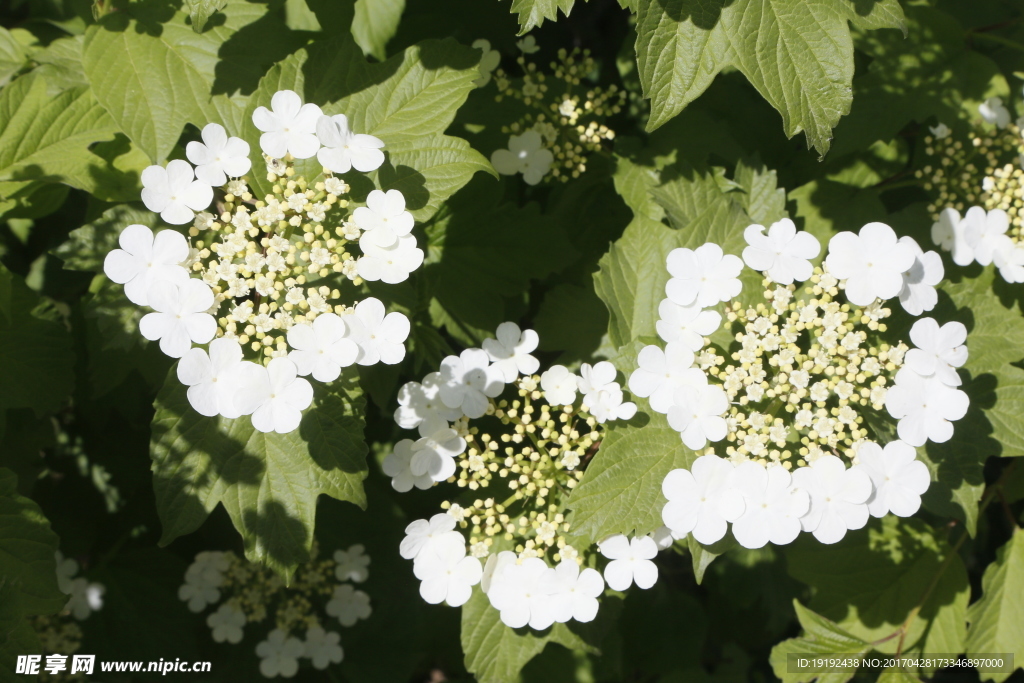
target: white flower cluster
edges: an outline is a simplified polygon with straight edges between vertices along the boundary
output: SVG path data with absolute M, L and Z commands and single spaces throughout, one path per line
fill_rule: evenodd
M 918 320 L 910 331 L 915 348 L 873 343 L 868 336 L 886 330 L 884 301 L 898 296 L 905 311 L 915 316 L 934 307 L 943 264 L 935 252 L 923 253 L 916 243 L 878 222 L 865 225 L 858 233 L 844 232 L 833 236 L 822 270 L 811 265 L 821 250 L 818 241 L 785 218 L 767 230 L 757 225 L 748 227 L 742 261 L 711 242 L 695 250 L 677 249 L 668 255 L 669 279 L 656 330 L 667 345 L 642 348 L 628 387 L 666 417 L 688 447 L 699 454 L 690 470 L 675 470 L 665 478 L 663 520 L 675 539 L 691 534 L 705 545 L 722 539 L 730 522 L 736 540 L 747 548 L 790 543 L 804 530 L 822 542 L 835 543 L 849 530 L 863 527 L 869 515 L 913 515 L 930 480 L 927 468 L 913 456 L 926 441 L 945 442 L 952 437 L 954 421 L 964 417 L 969 403 L 956 370 L 967 360 L 966 327 L 955 321 L 942 326 L 929 317 Z M 730 322 L 743 324 L 728 364 L 707 338 L 721 325 L 722 315 L 706 308 L 722 304 Z M 899 440 L 882 447 L 869 439 L 862 410 L 877 416 L 884 409 L 895 421 Z M 763 273 L 766 304 L 744 305 L 735 300 L 743 289 L 738 277 L 744 264 Z M 811 280 L 813 299 L 803 300 L 793 283 Z M 720 457 L 711 443 L 728 443 Z M 854 464 L 849 468 L 840 453 Z
M 1010 218 L 1006 211 L 998 208 L 987 211 L 981 206 L 972 206 L 962 215 L 954 208 L 950 207 L 942 210 L 937 221 L 932 225 L 931 236 L 934 243 L 951 254 L 954 264 L 965 266 L 975 262 L 985 267 L 994 263 L 1001 277 L 1008 283 L 1024 283 L 1024 245 L 1014 241 L 1008 233 L 1011 226 Z
M 92 582 L 84 577 L 75 577 L 80 568 L 78 562 L 72 558 L 64 558 L 61 552 L 56 551 L 56 570 L 58 587 L 60 591 L 70 596 L 64 610 L 80 621 L 87 619 L 92 612 L 101 610 L 104 603 L 105 586 L 98 582 Z
M 312 561 L 297 578 L 295 584 L 300 594 L 282 599 L 280 594 L 286 590 L 280 577 L 261 569 L 248 567 L 230 552 L 200 552 L 187 570 L 184 583 L 179 589 L 179 598 L 187 602 L 190 610 L 198 613 L 219 602 L 224 591 L 233 595 L 206 618 L 215 642 L 241 643 L 246 625 L 267 619 L 269 607 L 277 603 L 275 626 L 254 649 L 260 660 L 260 672 L 265 678 L 296 676 L 301 658 L 309 659 L 313 667 L 321 670 L 342 661 L 344 655 L 339 633 L 325 630 L 314 613 L 311 599 L 331 595 L 323 608 L 326 614 L 337 619 L 341 626 L 349 628 L 372 613 L 369 596 L 346 582 L 362 583 L 368 579 L 370 559 L 361 544 L 356 544 L 345 550 L 336 550 L 331 561 Z M 303 630 L 305 634 L 304 640 L 291 634 Z
M 350 131 L 346 115 L 326 116 L 316 104 L 303 104 L 297 93 L 282 90 L 273 96 L 270 110 L 260 106 L 253 114 L 271 181 L 292 178 L 291 160 L 316 157 L 324 168 L 324 181 L 312 186 L 303 179 L 282 181 L 264 201 L 255 201 L 241 177 L 252 169 L 248 144 L 212 122 L 202 129 L 202 142 L 189 142 L 185 153 L 196 169 L 184 160 L 171 160 L 166 167 L 152 166 L 143 171 L 143 203 L 168 223 L 179 225 L 194 221 L 191 237 L 222 229 L 221 241 L 197 242 L 195 248 L 176 230 L 153 231 L 142 225 L 129 225 L 119 235 L 119 246 L 105 258 L 104 271 L 112 281 L 123 284 L 128 300 L 153 310 L 140 320 L 140 332 L 170 357 L 179 358 L 178 377 L 187 386 L 190 403 L 199 414 L 233 419 L 247 414 L 258 431 L 285 433 L 295 430 L 314 395 L 306 376 L 321 382 L 333 382 L 348 365 L 398 364 L 403 358 L 411 324 L 401 312 L 386 313 L 384 303 L 371 296 L 352 306 L 330 304 L 341 295 L 338 289 L 322 285 L 303 289 L 309 277 L 342 276 L 342 281 L 400 283 L 422 264 L 423 254 L 411 233 L 414 221 L 399 190 L 374 190 L 333 233 L 324 223 L 333 207 L 348 207 L 348 185 L 332 173 L 371 172 L 384 163 L 383 142 L 375 137 Z M 219 217 L 203 212 L 214 199 L 214 188 L 223 188 L 224 209 Z M 357 240 L 362 255 L 356 259 L 343 245 Z M 247 347 L 258 353 L 257 363 L 242 360 Z

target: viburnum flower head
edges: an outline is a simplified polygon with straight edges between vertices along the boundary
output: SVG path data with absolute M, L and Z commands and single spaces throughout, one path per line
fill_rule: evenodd
M 441 376 L 439 372 L 432 372 L 425 376 L 422 383 L 408 382 L 399 390 L 398 397 L 399 408 L 394 412 L 394 418 L 399 427 L 406 429 L 420 428 L 420 435 L 425 436 L 436 431 L 438 425 L 445 425 L 463 415 L 460 409 L 447 407 L 440 398 Z
M 389 246 L 384 247 L 372 242 L 371 233 L 364 233 L 359 242 L 363 255 L 356 261 L 356 273 L 365 280 L 372 282 L 380 281 L 389 284 L 396 284 L 406 281 L 411 273 L 420 267 L 424 259 L 424 252 L 417 247 L 415 237 L 411 235 L 400 236 Z
M 493 575 L 487 595 L 493 607 L 499 611 L 501 621 L 511 628 L 520 628 L 528 625 L 535 630 L 542 630 L 552 625 L 555 620 L 555 606 L 551 598 L 554 588 L 548 574 L 551 570 L 544 560 L 536 557 L 523 558 L 519 563 L 508 563 Z
M 662 510 L 662 519 L 675 537 L 681 538 L 690 532 L 698 542 L 706 545 L 714 543 L 723 538 L 727 530 L 727 522 L 733 522 L 743 514 L 745 507 L 743 496 L 732 484 L 733 464 L 717 456 L 709 454 L 696 459 L 690 469 L 675 469 L 668 474 L 662 484 L 662 491 L 668 501 Z
M 984 121 L 990 124 L 994 124 L 999 128 L 1005 128 L 1009 123 L 1011 119 L 1010 113 L 1003 103 L 1001 97 L 990 97 L 978 106 L 978 112 Z
M 504 322 L 499 325 L 496 331 L 496 339 L 486 338 L 482 344 L 483 350 L 486 351 L 494 367 L 500 371 L 506 383 L 515 381 L 520 374 L 527 376 L 533 375 L 539 368 L 539 361 L 529 353 L 536 349 L 539 343 L 539 337 L 534 330 L 520 330 L 519 326 L 512 322 Z
M 404 342 L 408 337 L 411 328 L 408 318 L 399 312 L 386 313 L 383 303 L 376 298 L 368 297 L 355 305 L 353 313 L 345 317 L 349 337 L 359 346 L 360 350 L 356 360 L 357 364 L 367 366 L 381 362 L 391 365 L 399 363 L 405 358 Z
M 971 249 L 976 262 L 983 266 L 987 266 L 1010 252 L 1014 247 L 1012 240 L 1006 233 L 1010 225 L 1009 215 L 1003 209 L 995 209 L 986 212 L 983 208 L 978 206 L 969 208 L 964 217 L 964 239 Z
M 313 389 L 309 382 L 303 378 L 297 376 L 297 368 L 291 360 L 279 357 L 271 359 L 266 367 L 257 366 L 260 371 L 249 377 L 243 386 L 235 395 L 236 406 L 245 414 L 250 414 L 253 427 L 262 433 L 275 432 L 282 434 L 292 432 L 299 426 L 303 410 L 309 407 L 313 399 Z
M 489 398 L 497 397 L 505 387 L 500 370 L 490 366 L 488 354 L 480 349 L 464 349 L 459 356 L 448 356 L 441 363 L 441 381 L 440 394 L 443 402 L 450 408 L 460 408 L 467 417 L 476 419 L 483 416 L 487 408 Z
M 414 575 L 421 580 L 420 594 L 428 604 L 437 604 L 444 602 L 453 607 L 461 606 L 469 600 L 473 586 L 480 582 L 482 574 L 482 567 L 478 558 L 466 556 L 465 542 L 461 534 L 456 533 L 441 538 L 419 553 L 414 564 Z
M 733 523 L 732 530 L 737 541 L 744 547 L 750 549 L 761 548 L 769 542 L 779 545 L 790 544 L 801 532 L 800 517 L 807 513 L 810 503 L 807 492 L 794 488 L 790 472 L 780 465 L 765 466 L 749 460 L 736 466 L 733 475 L 733 483 L 743 496 L 745 505 L 743 514 Z
M 914 251 L 908 244 L 899 242 L 895 232 L 887 224 L 872 222 L 862 227 L 857 235 L 851 232 L 841 232 L 832 237 L 825 263 L 830 273 L 837 278 L 846 281 L 846 297 L 853 304 L 866 307 L 877 299 L 886 300 L 898 295 L 903 287 L 903 274 L 914 265 Z
M 629 540 L 624 534 L 616 534 L 600 542 L 598 547 L 602 555 L 611 560 L 605 568 L 604 577 L 609 587 L 618 591 L 626 591 L 634 582 L 640 589 L 648 589 L 656 583 L 658 576 L 658 569 L 652 560 L 657 555 L 658 549 L 654 539 L 649 536 L 635 537 Z
M 645 346 L 638 354 L 638 367 L 630 376 L 628 383 L 630 391 L 637 396 L 648 397 L 651 409 L 663 414 L 667 413 L 673 404 L 676 389 L 682 386 L 700 387 L 707 384 L 707 378 L 703 371 L 693 367 L 694 354 L 687 345 L 681 342 L 668 342 L 664 349 L 654 345 Z
M 332 116 L 322 116 L 317 119 L 315 129 L 318 140 L 323 146 L 317 153 L 317 158 L 320 164 L 334 173 L 345 174 L 353 168 L 363 173 L 374 171 L 383 164 L 385 157 L 381 150 L 384 146 L 383 141 L 371 135 L 354 133 L 349 127 L 347 116 L 343 114 Z
M 162 230 L 154 235 L 151 229 L 143 225 L 133 224 L 125 228 L 118 237 L 120 248 L 111 250 L 104 259 L 104 272 L 112 281 L 124 285 L 125 296 L 132 302 L 141 306 L 147 306 L 149 288 L 154 282 L 165 281 L 180 286 L 189 280 L 188 271 L 180 265 L 189 257 L 189 246 L 184 236 L 174 230 Z
M 358 583 L 366 581 L 369 576 L 368 568 L 371 561 L 369 556 L 365 552 L 365 547 L 361 544 L 354 544 L 346 550 L 336 550 L 333 556 L 335 563 L 335 576 L 340 581 L 352 581 Z
M 916 449 L 901 441 L 892 441 L 883 448 L 874 442 L 867 442 L 861 445 L 857 452 L 857 468 L 862 470 L 872 479 L 873 491 L 867 502 L 868 512 L 879 519 L 889 513 L 902 517 L 910 516 L 917 512 L 921 504 L 920 496 L 927 491 L 931 478 L 926 465 L 916 459 Z
M 172 358 L 181 358 L 191 347 L 192 343 L 204 344 L 213 340 L 217 327 L 216 320 L 207 311 L 214 305 L 214 295 L 209 286 L 200 280 L 190 279 L 179 286 L 167 281 L 153 282 L 147 294 L 148 304 L 155 311 L 144 316 L 139 323 L 140 333 L 147 339 L 154 341 L 159 340 L 161 351 Z
M 409 524 L 405 530 L 406 535 L 400 544 L 399 550 L 402 557 L 406 559 L 415 559 L 441 537 L 446 534 L 453 532 L 457 523 L 453 517 L 445 513 L 434 514 L 429 520 L 416 520 Z
M 340 644 L 340 634 L 333 632 L 326 632 L 321 626 L 312 626 L 307 631 L 304 646 L 304 655 L 311 660 L 313 667 L 319 670 L 325 669 L 332 663 L 336 664 L 341 662 L 344 656 L 343 649 Z
M 181 225 L 193 221 L 196 211 L 201 211 L 207 208 L 213 200 L 213 190 L 209 183 L 196 179 L 192 166 L 184 160 L 173 160 L 168 162 L 166 168 L 156 165 L 147 167 L 141 174 L 143 189 L 141 195 L 142 201 L 149 210 L 159 214 L 164 221 L 173 225 Z
M 744 262 L 752 269 L 766 273 L 771 280 L 779 284 L 788 285 L 796 281 L 805 281 L 811 277 L 814 268 L 809 261 L 820 254 L 820 244 L 814 236 L 806 232 L 798 232 L 794 223 L 788 218 L 784 218 L 771 225 L 765 235 L 765 226 L 754 224 L 745 229 L 744 236 L 748 245 L 742 253 Z
M 953 422 L 963 418 L 969 406 L 969 398 L 964 392 L 947 385 L 936 376 L 922 377 L 910 367 L 904 367 L 897 373 L 894 386 L 889 389 L 885 397 L 885 406 L 891 416 L 898 419 L 897 432 L 900 438 L 908 444 L 915 447 L 923 446 L 927 440 L 942 444 L 953 437 Z
M 586 568 L 581 571 L 575 560 L 562 560 L 559 564 L 547 573 L 545 579 L 553 584 L 551 591 L 552 613 L 555 622 L 564 623 L 572 619 L 584 623 L 590 622 L 596 617 L 599 607 L 598 598 L 604 591 L 605 583 L 600 573 L 592 568 Z
M 246 384 L 252 376 L 261 369 L 253 363 L 242 360 L 244 354 L 236 339 L 221 337 L 210 342 L 208 352 L 200 348 L 193 348 L 183 355 L 177 365 L 177 375 L 182 384 L 188 386 L 187 396 L 190 404 L 199 414 L 210 417 L 218 415 L 233 420 L 242 414 L 236 404 L 235 397 L 239 389 Z
M 670 300 L 679 306 L 688 306 L 695 302 L 702 308 L 733 299 L 741 292 L 742 284 L 738 278 L 743 266 L 743 261 L 735 255 L 725 254 L 719 245 L 712 243 L 707 243 L 694 250 L 683 248 L 672 249 L 667 258 L 667 268 L 672 277 L 666 284 L 665 291 Z
M 491 156 L 491 162 L 497 172 L 503 175 L 514 175 L 521 172 L 525 182 L 530 185 L 536 185 L 548 173 L 554 160 L 553 152 L 543 147 L 542 135 L 532 129 L 519 135 L 512 135 L 509 140 L 509 149 L 497 149 Z
M 361 590 L 357 590 L 350 584 L 335 585 L 332 597 L 325 606 L 325 610 L 328 615 L 335 617 L 342 626 L 351 627 L 361 619 L 368 619 L 372 612 L 369 595 Z
M 231 603 L 225 603 L 219 607 L 217 611 L 208 615 L 206 622 L 212 631 L 212 636 L 215 642 L 228 642 L 234 644 L 241 642 L 244 634 L 243 630 L 247 620 L 246 614 Z
M 695 301 L 687 306 L 681 306 L 666 298 L 659 303 L 659 319 L 656 323 L 656 330 L 660 338 L 668 343 L 680 342 L 696 353 L 704 346 L 704 337 L 713 333 L 719 328 L 722 318 L 721 314 L 712 310 L 705 310 Z
M 937 221 L 931 226 L 931 235 L 933 242 L 945 250 L 950 252 L 954 263 L 961 266 L 966 266 L 974 261 L 974 252 L 967 242 L 965 233 L 967 223 L 961 219 L 960 213 L 955 209 L 950 207 L 942 210 Z
M 186 145 L 186 155 L 189 161 L 195 165 L 195 176 L 198 180 L 214 187 L 221 187 L 227 183 L 229 177 L 238 178 L 248 173 L 251 167 L 249 156 L 250 148 L 248 143 L 237 137 L 228 137 L 224 127 L 216 123 L 209 123 L 201 131 L 202 142 L 192 141 Z
M 292 349 L 287 356 L 295 365 L 299 375 L 310 375 L 319 382 L 332 382 L 340 376 L 342 368 L 353 365 L 359 353 L 359 347 L 355 342 L 346 336 L 347 328 L 343 319 L 332 312 L 319 315 L 311 324 L 295 324 L 287 331 L 287 342 Z
M 552 405 L 571 405 L 576 399 L 579 378 L 562 365 L 554 365 L 541 375 L 541 386 L 546 400 Z
M 683 386 L 676 389 L 673 398 L 673 404 L 667 412 L 668 422 L 673 429 L 679 432 L 685 445 L 692 450 L 704 448 L 708 441 L 716 442 L 724 439 L 727 433 L 727 424 L 722 416 L 729 408 L 728 396 L 719 385 L 706 385 L 704 386 Z
M 914 262 L 910 269 L 903 273 L 903 286 L 899 293 L 899 297 L 902 307 L 910 314 L 916 316 L 933 309 L 937 303 L 938 297 L 935 287 L 940 283 L 944 275 L 944 269 L 940 255 L 934 251 L 924 252 L 913 238 L 905 236 L 898 241 L 911 247 L 914 253 Z
M 868 517 L 867 501 L 873 491 L 870 477 L 858 467 L 849 468 L 835 455 L 826 455 L 818 458 L 808 466 L 797 468 L 792 475 L 794 485 L 808 494 L 810 503 L 809 511 L 799 519 L 802 529 L 813 533 L 815 538 L 824 544 L 832 544 L 841 540 L 848 530 L 860 529 L 867 523 Z
M 299 639 L 289 635 L 277 627 L 268 634 L 267 639 L 259 643 L 256 648 L 256 654 L 261 659 L 259 667 L 263 677 L 272 678 L 280 675 L 285 678 L 292 678 L 298 672 L 298 659 L 305 654 L 305 647 Z
M 961 322 L 953 321 L 941 326 L 932 318 L 923 318 L 915 322 L 910 331 L 910 338 L 916 347 L 907 351 L 904 361 L 904 365 L 923 377 L 935 376 L 944 384 L 953 387 L 960 386 L 962 381 L 956 369 L 963 366 L 968 357 L 968 350 L 965 344 L 967 336 L 967 329 Z
M 288 153 L 297 159 L 306 159 L 316 155 L 320 147 L 316 134 L 317 122 L 323 114 L 319 106 L 311 103 L 303 104 L 299 94 L 289 90 L 275 92 L 271 100 L 271 109 L 261 106 L 253 112 L 252 119 L 256 128 L 263 132 L 260 138 L 260 146 L 267 155 L 276 159 L 284 158 Z
M 416 453 L 413 448 L 415 442 L 410 439 L 402 439 L 396 443 L 391 453 L 386 456 L 382 463 L 382 469 L 385 475 L 391 477 L 391 484 L 396 491 L 405 493 L 415 487 L 421 490 L 430 489 L 435 483 L 432 477 L 427 473 L 417 476 L 412 473 L 411 465 L 412 459 Z
M 405 198 L 399 190 L 393 189 L 386 191 L 372 190 L 366 198 L 366 206 L 356 208 L 353 214 L 353 220 L 364 233 L 360 240 L 361 247 L 367 242 L 382 247 L 392 246 L 400 237 L 410 234 L 414 226 L 414 218 L 406 209 Z

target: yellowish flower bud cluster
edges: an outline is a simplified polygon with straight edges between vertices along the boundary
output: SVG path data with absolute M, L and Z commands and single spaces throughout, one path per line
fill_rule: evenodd
M 828 453 L 853 458 L 860 443 L 869 437 L 864 415 L 883 410 L 886 393 L 909 347 L 901 343 L 894 347 L 882 342 L 877 335 L 887 329 L 883 321 L 891 312 L 877 302 L 864 308 L 837 301 L 841 286 L 834 276 L 817 267 L 808 285 L 797 294 L 795 285 L 783 286 L 764 279 L 764 301 L 748 308 L 736 301 L 726 309 L 726 318 L 737 331 L 729 363 L 710 348 L 698 355 L 698 363 L 711 379 L 720 382 L 732 405 L 726 418 L 728 431 L 724 445 L 710 448 L 708 452 L 723 451 L 732 461 L 756 460 L 762 464 L 777 463 L 789 469 L 805 465 Z
M 35 616 L 30 619 L 31 625 L 39 640 L 40 652 L 33 652 L 29 654 L 42 654 L 44 665 L 46 655 L 57 654 L 68 657 L 65 670 L 56 674 L 49 674 L 41 665 L 37 680 L 42 681 L 59 682 L 86 681 L 84 672 L 78 672 L 70 675 L 70 667 L 71 655 L 78 653 L 80 648 L 83 634 L 79 626 L 67 611 L 53 615 Z
M 320 314 L 331 312 L 343 315 L 351 308 L 340 302 L 345 284 L 361 285 L 355 267 L 359 252 L 351 250 L 361 234 L 350 218 L 347 184 L 324 169 L 324 180 L 313 183 L 296 174 L 291 160 L 267 159 L 267 180 L 273 184 L 271 192 L 257 201 L 243 182 L 234 181 L 217 207 L 218 215 L 202 212 L 188 232 L 193 241 L 192 269 L 214 290 L 218 335 L 237 339 L 243 347 L 248 346 L 265 360 L 287 354 L 286 330 L 298 322 L 311 322 Z

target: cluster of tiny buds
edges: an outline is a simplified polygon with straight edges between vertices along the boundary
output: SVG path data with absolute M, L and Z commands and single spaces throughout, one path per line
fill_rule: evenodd
M 362 282 L 356 273 L 356 257 L 347 247 L 358 240 L 361 230 L 346 217 L 348 185 L 324 168 L 325 179 L 312 185 L 296 174 L 290 160 L 267 159 L 267 180 L 275 184 L 263 200 L 255 201 L 243 180 L 230 181 L 217 216 L 206 212 L 198 214 L 188 234 L 194 241 L 192 263 L 188 264 L 214 290 L 214 315 L 226 301 L 231 309 L 217 317 L 218 335 L 233 338 L 270 358 L 287 355 L 286 331 L 296 323 L 313 321 L 319 314 L 331 312 L 343 314 L 350 308 L 336 301 L 342 296 L 338 287 L 306 286 L 309 280 L 341 273 L 356 286 Z
M 41 651 L 44 656 L 52 654 L 57 654 L 69 657 L 79 651 L 83 635 L 80 627 L 66 612 L 52 615 L 33 616 L 30 620 L 31 625 L 38 638 Z M 67 670 L 54 674 L 41 669 L 37 680 L 60 682 L 85 681 L 85 672 L 79 672 L 72 674 Z

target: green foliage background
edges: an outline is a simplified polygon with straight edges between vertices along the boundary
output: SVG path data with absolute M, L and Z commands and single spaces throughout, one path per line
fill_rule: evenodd
M 345 660 L 327 672 L 301 671 L 302 680 L 543 682 L 811 681 L 815 675 L 787 673 L 787 653 L 1015 653 L 1024 665 L 1024 467 L 1024 323 L 1020 285 L 1006 285 L 989 269 L 948 267 L 935 318 L 964 321 L 970 332 L 965 386 L 972 407 L 950 443 L 919 449 L 934 479 L 915 518 L 876 520 L 833 547 L 803 537 L 790 546 L 748 552 L 726 541 L 706 548 L 690 540 L 659 556 L 661 579 L 651 590 L 606 596 L 596 623 L 537 633 L 507 629 L 479 591 L 461 611 L 425 605 L 397 547 L 406 523 L 434 512 L 441 493 L 395 495 L 378 464 L 399 436 L 391 418 L 399 385 L 435 369 L 443 355 L 478 344 L 504 319 L 538 330 L 544 364 L 612 359 L 627 376 L 654 328 L 669 250 L 714 241 L 739 254 L 743 227 L 788 216 L 824 242 L 834 233 L 882 220 L 929 249 L 928 196 L 915 180 L 928 127 L 940 121 L 963 134 L 986 97 L 999 96 L 1023 114 L 1024 6 L 1011 0 L 129 0 L 11 0 L 0 7 L 0 681 L 15 680 L 14 656 L 42 651 L 28 618 L 58 612 L 66 600 L 56 587 L 54 551 L 80 559 L 86 576 L 107 585 L 106 606 L 83 624 L 83 651 L 107 660 L 212 660 L 206 680 L 251 681 L 258 677 L 250 637 L 240 647 L 212 643 L 207 625 L 175 596 L 186 567 L 198 551 L 233 549 L 290 577 L 316 539 L 324 549 L 364 543 L 371 557 L 372 618 L 343 633 Z M 386 141 L 388 160 L 370 180 L 405 193 L 427 261 L 411 279 L 381 296 L 414 323 L 404 364 L 351 371 L 318 393 L 298 432 L 282 436 L 256 433 L 247 419 L 208 421 L 191 412 L 168 359 L 136 333 L 140 312 L 102 274 L 102 261 L 125 225 L 158 221 L 139 202 L 141 170 L 177 157 L 208 121 L 259 146 L 250 113 L 286 87 Z M 535 35 L 544 65 L 562 48 L 586 47 L 598 61 L 597 83 L 625 88 L 629 106 L 608 123 L 617 135 L 576 180 L 528 187 L 517 177 L 497 177 L 487 160 L 515 114 L 488 89 L 474 89 L 481 37 L 514 64 L 518 35 Z M 660 527 L 661 480 L 695 458 L 665 421 L 637 400 L 647 418 L 612 427 L 572 499 L 573 531 L 583 542 Z M 923 669 L 830 674 L 821 681 L 974 681 L 977 672 Z M 1023 680 L 1018 673 L 982 675 L 983 680 Z

